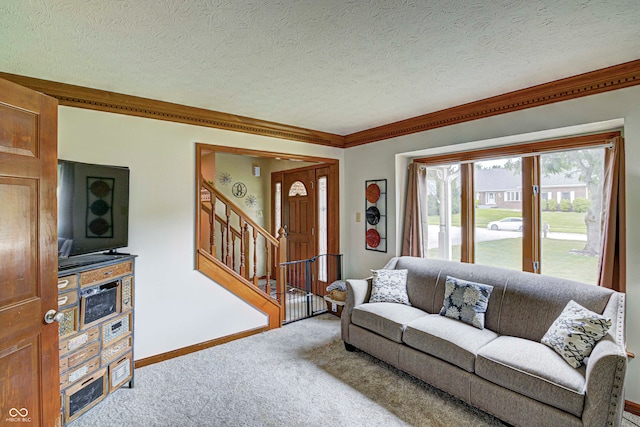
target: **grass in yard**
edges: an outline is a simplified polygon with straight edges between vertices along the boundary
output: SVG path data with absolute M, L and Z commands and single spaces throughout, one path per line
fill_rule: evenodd
M 597 278 L 598 258 L 571 253 L 572 250 L 581 250 L 584 246 L 584 242 L 578 241 L 547 239 L 542 239 L 542 260 L 541 264 L 542 274 L 568 279 L 590 284 L 597 284 Z M 518 270 L 522 270 L 522 238 L 510 238 L 506 239 L 481 242 L 476 245 L 476 263 L 480 264 Z M 452 259 L 460 260 L 460 245 L 452 247 Z M 438 248 L 429 249 L 429 258 L 438 258 Z
M 550 231 L 555 232 L 571 233 L 586 234 L 586 226 L 584 222 L 584 213 L 568 212 L 552 212 L 542 211 L 542 222 L 548 222 L 550 226 Z M 476 227 L 480 227 L 485 228 L 489 222 L 496 221 L 506 217 L 522 217 L 521 212 L 507 209 L 476 209 L 475 213 L 476 217 Z M 430 215 L 427 222 L 431 225 L 438 225 L 440 221 L 439 215 Z M 460 226 L 460 214 L 454 214 L 452 217 L 452 226 Z

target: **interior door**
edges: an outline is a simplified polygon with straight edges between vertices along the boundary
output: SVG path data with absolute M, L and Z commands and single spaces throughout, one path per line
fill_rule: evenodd
M 54 426 L 60 422 L 60 403 L 57 323 L 46 324 L 43 319 L 48 310 L 57 308 L 57 231 L 56 208 L 57 158 L 57 103 L 55 99 L 0 79 L 0 398 L 0 424 L 15 425 Z

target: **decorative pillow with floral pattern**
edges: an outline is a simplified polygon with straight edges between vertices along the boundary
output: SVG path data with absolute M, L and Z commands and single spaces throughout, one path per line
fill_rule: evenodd
M 372 281 L 372 290 L 369 303 L 380 302 L 385 302 L 405 304 L 411 306 L 408 296 L 406 286 L 408 269 L 400 269 L 398 270 L 371 270 L 373 274 Z
M 454 319 L 459 320 L 480 329 L 484 329 L 485 312 L 486 312 L 490 295 L 494 287 L 492 286 L 468 281 L 449 276 L 447 276 L 445 286 L 445 295 L 442 309 L 439 314 Z
M 583 363 L 585 358 L 590 355 L 597 342 L 606 335 L 612 324 L 611 320 L 591 311 L 571 300 L 543 337 L 541 342 L 552 348 L 568 363 L 575 368 L 579 368 Z

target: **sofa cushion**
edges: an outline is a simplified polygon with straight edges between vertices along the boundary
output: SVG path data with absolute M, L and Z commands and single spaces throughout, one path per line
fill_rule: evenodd
M 367 303 L 356 306 L 353 310 L 352 315 L 352 323 L 378 334 L 398 343 L 402 343 L 402 335 L 406 324 L 420 317 L 427 316 L 427 313 L 413 307 L 401 304 L 393 303 Z
M 612 324 L 610 319 L 586 309 L 574 301 L 571 300 L 560 315 L 551 326 L 541 341 L 543 344 L 547 345 L 553 349 L 568 363 L 573 367 L 577 368 L 581 366 L 585 357 L 589 356 L 593 348 L 600 339 L 605 336 Z
M 403 342 L 409 346 L 455 365 L 469 372 L 474 372 L 476 356 L 479 349 L 499 336 L 488 329 L 478 329 L 470 325 L 435 314 L 413 320 L 407 324 L 403 337 Z
M 585 368 L 575 369 L 570 366 L 552 349 L 540 343 L 520 338 L 508 336 L 500 336 L 483 347 L 478 352 L 475 369 L 477 375 L 487 380 L 506 388 L 580 417 L 583 409 L 585 382 Z
M 373 303 L 380 302 L 399 303 L 407 305 L 411 305 L 406 288 L 408 270 L 404 269 L 392 270 L 372 270 L 373 275 L 372 280 L 372 288 L 369 302 Z
M 443 305 L 439 313 L 440 315 L 464 322 L 480 329 L 484 329 L 484 320 L 489 298 L 493 289 L 493 286 L 482 284 L 447 276 L 445 284 L 445 293 Z

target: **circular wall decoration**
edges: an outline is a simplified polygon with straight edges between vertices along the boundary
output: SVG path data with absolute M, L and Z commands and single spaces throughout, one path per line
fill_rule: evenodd
M 380 242 L 380 236 L 378 232 L 374 229 L 368 229 L 366 233 L 366 239 L 367 245 L 373 248 L 375 248 L 379 246 Z
M 375 183 L 371 183 L 373 184 L 368 185 L 366 189 L 366 198 L 369 203 L 376 203 L 380 197 L 381 192 L 379 186 Z
M 103 180 L 96 180 L 98 181 L 94 181 L 90 186 L 90 189 L 91 193 L 100 198 L 105 197 L 111 190 L 111 189 L 107 183 Z
M 245 200 L 245 204 L 249 207 L 253 207 L 256 206 L 257 202 L 257 198 L 254 194 L 247 196 Z
M 380 219 L 380 212 L 378 208 L 374 206 L 370 206 L 366 211 L 366 219 L 367 223 L 371 225 L 375 225 L 379 223 Z
M 232 178 L 230 174 L 226 172 L 222 172 L 219 177 L 219 181 L 221 184 L 221 185 L 225 186 L 231 183 L 232 182 Z
M 247 192 L 247 188 L 245 184 L 241 182 L 236 182 L 232 187 L 232 193 L 235 197 L 240 198 L 244 197 L 245 196 Z

